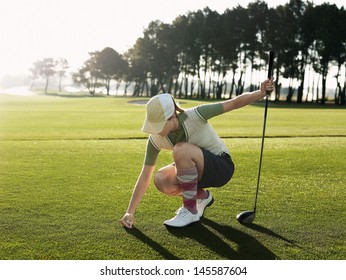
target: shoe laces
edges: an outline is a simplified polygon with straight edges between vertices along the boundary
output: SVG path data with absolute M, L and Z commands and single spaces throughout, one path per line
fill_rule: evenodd
M 201 198 L 196 200 L 197 206 L 198 207 L 200 207 L 204 201 L 205 200 L 209 198 L 209 195 L 207 198 L 203 199 Z
M 181 207 L 176 211 L 176 215 L 178 216 L 178 215 L 183 217 L 190 213 L 190 211 L 186 208 L 183 206 Z

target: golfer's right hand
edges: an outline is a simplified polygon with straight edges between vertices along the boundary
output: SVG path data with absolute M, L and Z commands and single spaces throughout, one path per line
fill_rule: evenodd
M 127 228 L 132 228 L 132 227 L 134 223 L 134 218 L 133 214 L 126 213 L 121 220 L 122 225 Z

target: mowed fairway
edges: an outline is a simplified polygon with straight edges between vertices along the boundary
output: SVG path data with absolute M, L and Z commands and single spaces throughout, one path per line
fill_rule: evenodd
M 136 227 L 131 230 L 124 230 L 119 221 L 125 212 L 135 183 L 142 166 L 147 136 L 140 131 L 146 107 L 127 102 L 146 99 L 78 96 L 74 97 L 53 95 L 47 96 L 12 96 L 0 94 L 0 259 L 6 260 L 27 259 L 123 259 L 212 259 L 294 259 L 346 259 L 346 253 L 346 175 L 346 109 L 314 105 L 269 105 L 262 172 L 256 220 L 253 225 L 246 227 L 239 224 L 234 217 L 240 212 L 252 209 L 255 195 L 263 119 L 263 103 L 258 103 L 210 120 L 214 127 L 222 136 L 231 151 L 236 167 L 234 178 L 223 188 L 211 190 L 215 198 L 213 206 L 207 209 L 201 222 L 182 229 L 168 229 L 162 224 L 164 220 L 172 217 L 177 208 L 181 206 L 181 199 L 164 196 L 151 184 L 135 215 Z M 161 152 L 157 168 L 172 162 L 171 153 Z M 180 100 L 183 107 L 195 106 L 204 102 Z

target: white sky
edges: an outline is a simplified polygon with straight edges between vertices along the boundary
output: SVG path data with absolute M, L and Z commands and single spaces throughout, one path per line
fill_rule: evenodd
M 28 70 L 36 59 L 47 57 L 57 58 L 62 57 L 67 59 L 72 69 L 79 68 L 85 60 L 89 58 L 88 52 L 102 49 L 106 47 L 111 47 L 121 53 L 132 47 L 136 39 L 142 36 L 143 31 L 151 20 L 160 20 L 169 24 L 179 15 L 185 14 L 189 11 L 194 11 L 208 7 L 221 13 L 226 9 L 235 7 L 238 3 L 245 8 L 249 2 L 255 2 L 246 0 L 239 1 L 223 0 L 83 0 L 0 0 L 0 76 L 6 73 L 12 75 L 20 74 L 24 75 L 29 74 Z M 344 6 L 344 0 L 331 1 L 316 0 L 312 3 L 319 4 L 326 2 L 333 3 L 339 7 Z M 286 3 L 290 0 L 270 0 L 266 2 L 271 7 Z

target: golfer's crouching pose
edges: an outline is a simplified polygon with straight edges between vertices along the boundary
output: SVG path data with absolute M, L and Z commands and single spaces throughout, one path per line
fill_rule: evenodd
M 234 172 L 234 165 L 230 153 L 225 144 L 208 122 L 208 119 L 247 105 L 263 98 L 269 93 L 273 91 L 273 80 L 268 79 L 261 83 L 260 90 L 249 93 L 244 93 L 230 100 L 203 105 L 185 110 L 181 109 L 175 102 L 170 94 L 160 94 L 150 99 L 146 106 L 146 117 L 142 131 L 150 134 L 147 144 L 143 167 L 137 181 L 126 213 L 121 220 L 122 225 L 130 229 L 134 224 L 134 214 L 137 207 L 149 186 L 156 162 L 161 149 L 173 150 L 173 163 L 158 170 L 154 178 L 154 183 L 158 190 L 170 196 L 181 196 L 183 204 L 176 212 L 175 216 L 171 219 L 164 221 L 165 226 L 178 227 L 183 227 L 200 220 L 206 207 L 210 206 L 214 200 L 211 193 L 205 189 L 209 187 L 220 187 L 226 184 L 231 178 Z

